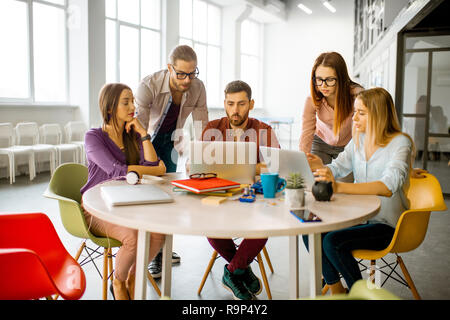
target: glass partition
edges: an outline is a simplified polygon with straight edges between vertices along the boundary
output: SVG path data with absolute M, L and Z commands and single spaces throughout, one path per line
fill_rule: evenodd
M 411 35 L 407 35 L 405 41 L 405 47 L 403 59 L 402 108 L 401 114 L 403 131 L 407 132 L 414 140 L 416 151 L 416 156 L 413 166 L 423 168 L 427 170 L 439 179 L 444 194 L 450 194 L 450 73 L 450 35 L 432 36 L 423 37 Z

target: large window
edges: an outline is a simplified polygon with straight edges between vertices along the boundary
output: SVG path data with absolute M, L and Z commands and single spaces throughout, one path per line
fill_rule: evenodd
M 141 79 L 148 75 L 161 69 L 161 0 L 105 0 L 106 30 L 106 82 L 121 82 L 129 85 L 132 89 L 136 89 Z
M 180 37 L 180 44 L 187 44 L 194 48 L 196 52 L 198 61 L 199 77 L 205 84 L 207 92 L 208 107 L 217 107 L 221 106 L 221 91 L 220 87 L 221 79 L 221 10 L 218 6 L 199 0 L 180 0 L 180 27 L 179 31 Z
M 67 8 L 65 0 L 0 0 L 0 42 L 2 46 L 0 53 L 0 100 L 4 102 L 41 103 L 54 103 L 67 102 L 68 98 L 67 30 L 66 25 L 66 14 Z
M 262 86 L 262 76 L 261 65 L 262 61 L 261 56 L 261 38 L 262 28 L 260 23 L 247 19 L 242 22 L 241 29 L 241 72 L 240 76 L 242 80 L 248 83 L 252 89 L 252 95 L 256 102 L 254 107 L 261 107 L 262 98 L 262 94 L 261 90 Z

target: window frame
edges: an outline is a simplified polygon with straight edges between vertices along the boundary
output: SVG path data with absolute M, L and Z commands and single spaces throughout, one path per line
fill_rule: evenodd
M 146 26 L 142 25 L 142 5 L 141 0 L 139 0 L 139 24 L 123 21 L 119 19 L 119 11 L 118 0 L 114 0 L 115 2 L 115 18 L 107 17 L 105 11 L 105 32 L 106 30 L 106 24 L 107 20 L 115 22 L 115 42 L 116 46 L 115 51 L 116 58 L 115 69 L 116 78 L 115 81 L 121 81 L 120 78 L 120 27 L 123 26 L 129 27 L 138 30 L 138 48 L 137 48 L 139 57 L 138 62 L 139 78 L 140 80 L 148 74 L 142 75 L 142 38 L 141 34 L 143 29 L 159 33 L 159 43 L 160 47 L 159 54 L 159 67 L 162 67 L 163 60 L 162 56 L 163 50 L 163 22 L 164 21 L 160 20 L 160 29 L 151 28 Z M 163 4 L 162 0 L 158 0 L 160 3 L 160 9 L 159 16 L 162 17 L 163 15 Z M 108 47 L 106 44 L 106 32 L 105 35 L 105 46 Z M 106 55 L 105 57 L 105 64 L 106 62 Z
M 259 77 L 258 78 L 257 88 L 252 88 L 252 99 L 258 102 L 255 104 L 255 109 L 263 109 L 263 92 L 262 94 L 263 88 L 264 79 L 263 72 L 263 45 L 264 36 L 263 38 L 264 29 L 264 24 L 258 21 L 251 18 L 246 18 L 248 19 L 243 20 L 241 26 L 241 34 L 240 36 L 242 40 L 242 25 L 244 21 L 248 21 L 257 25 L 258 27 L 258 35 L 259 41 L 258 53 L 257 55 L 250 53 L 246 53 L 242 51 L 242 45 L 239 50 L 240 50 L 239 54 L 240 64 L 239 77 L 244 81 L 242 73 L 242 58 L 243 56 L 256 58 L 258 62 L 257 64 L 258 66 Z
M 207 77 L 208 47 L 210 46 L 214 47 L 219 50 L 219 59 L 221 62 L 219 65 L 219 73 L 218 77 L 219 85 L 218 92 L 216 92 L 217 96 L 219 97 L 219 101 L 216 101 L 217 105 L 209 105 L 208 103 L 208 108 L 221 108 L 221 100 L 220 102 L 221 91 L 220 87 L 222 83 L 222 78 L 223 72 L 222 68 L 223 44 L 222 24 L 223 18 L 223 8 L 216 4 L 206 0 L 197 0 L 203 2 L 208 6 L 212 6 L 217 8 L 220 12 L 220 20 L 219 24 L 220 30 L 220 36 L 219 45 L 211 43 L 209 43 L 207 37 L 205 41 L 194 40 L 194 22 L 193 15 L 191 21 L 192 25 L 191 26 L 192 34 L 191 38 L 184 37 L 179 34 L 179 44 L 189 42 L 191 43 L 194 50 L 196 45 L 202 45 L 206 47 L 206 51 L 205 60 L 206 70 L 199 70 L 201 75 L 202 74 L 206 76 L 201 80 L 204 84 L 206 89 L 207 96 L 208 98 L 208 81 Z M 208 10 L 206 10 L 207 14 L 206 19 L 206 27 L 208 31 Z M 190 0 L 192 7 L 193 9 L 193 0 Z M 180 15 L 181 18 L 181 12 Z
M 57 105 L 64 105 L 69 103 L 70 74 L 69 61 L 69 33 L 67 25 L 68 9 L 68 0 L 64 0 L 64 4 L 62 5 L 42 0 L 13 0 L 15 1 L 25 3 L 27 7 L 27 36 L 28 74 L 28 88 L 29 94 L 27 98 L 0 97 L 0 105 L 44 105 L 48 106 Z M 33 3 L 37 3 L 63 10 L 65 18 L 64 30 L 64 50 L 65 58 L 65 97 L 63 101 L 36 101 L 35 83 L 34 74 L 35 76 L 34 63 L 34 31 L 33 26 L 34 18 Z

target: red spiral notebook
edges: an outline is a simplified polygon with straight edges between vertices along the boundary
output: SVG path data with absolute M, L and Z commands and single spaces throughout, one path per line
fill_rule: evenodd
M 210 178 L 206 179 L 191 179 L 175 180 L 171 181 L 172 184 L 178 187 L 197 193 L 209 192 L 214 191 L 230 189 L 240 187 L 240 183 L 232 181 L 219 178 Z

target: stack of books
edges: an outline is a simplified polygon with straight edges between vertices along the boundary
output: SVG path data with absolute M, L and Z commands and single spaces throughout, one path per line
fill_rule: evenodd
M 175 186 L 174 191 L 188 191 L 197 194 L 205 195 L 224 196 L 231 196 L 242 191 L 243 189 L 239 183 L 232 181 L 219 178 L 211 178 L 207 179 L 192 179 L 174 180 L 170 183 Z

